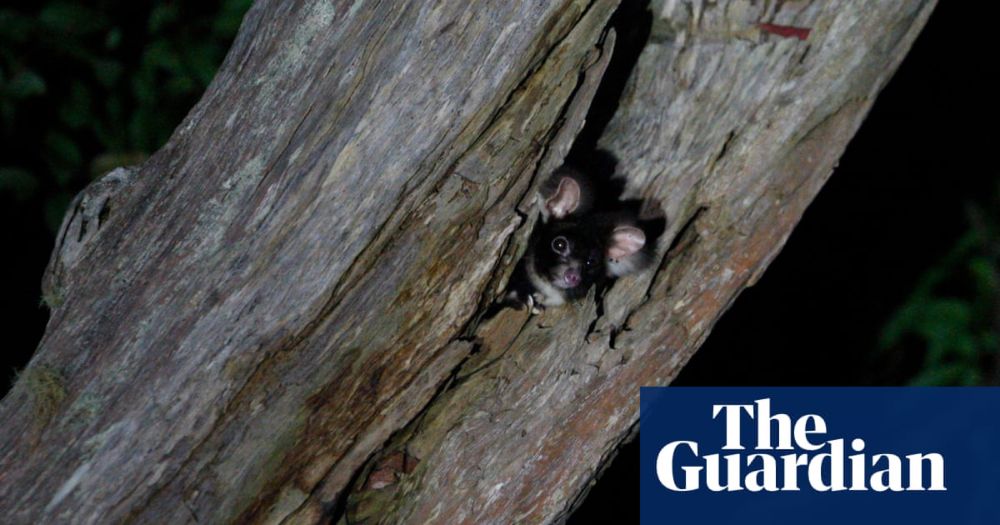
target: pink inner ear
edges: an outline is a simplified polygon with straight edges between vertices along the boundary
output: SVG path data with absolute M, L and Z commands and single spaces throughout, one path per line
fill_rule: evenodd
M 553 216 L 558 219 L 564 218 L 571 213 L 578 207 L 581 197 L 581 189 L 577 182 L 571 178 L 567 177 L 563 177 L 560 181 L 559 185 L 554 195 L 545 201 L 545 205 L 549 213 Z
M 617 260 L 629 256 L 641 250 L 645 243 L 645 235 L 641 229 L 631 226 L 619 226 L 613 231 L 610 244 L 607 251 L 609 258 Z

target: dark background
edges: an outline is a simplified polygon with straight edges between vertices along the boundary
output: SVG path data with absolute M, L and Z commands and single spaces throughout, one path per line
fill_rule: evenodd
M 672 384 L 685 386 L 936 385 L 1000 385 L 998 338 L 1000 331 L 1000 170 L 991 158 L 998 136 L 995 127 L 998 65 L 992 22 L 996 14 L 995 3 L 987 12 L 969 10 L 969 3 L 941 1 L 906 59 L 880 96 L 831 177 L 757 285 L 744 291 L 712 331 L 710 337 Z M 570 521 L 571 525 L 639 522 L 639 437 L 623 447 Z
M 835 172 L 762 280 L 742 294 L 674 384 L 687 385 L 972 385 L 1000 383 L 998 367 L 998 254 L 1000 250 L 1000 177 L 995 163 L 987 160 L 997 136 L 994 125 L 997 66 L 992 13 L 984 13 L 987 3 L 942 2 L 907 58 L 880 97 Z M 7 344 L 3 352 L 4 392 L 36 347 L 48 317 L 39 284 L 62 213 L 72 196 L 91 180 L 115 166 L 137 163 L 161 145 L 208 85 L 251 0 L 144 2 L 7 1 L 0 11 L 0 220 L 0 245 L 4 246 L 2 284 Z M 576 524 L 638 521 L 638 452 L 637 441 L 625 446 L 571 522 Z M 629 2 L 616 21 L 621 36 L 641 24 L 642 15 Z M 628 74 L 628 60 L 612 66 L 609 83 L 621 82 Z

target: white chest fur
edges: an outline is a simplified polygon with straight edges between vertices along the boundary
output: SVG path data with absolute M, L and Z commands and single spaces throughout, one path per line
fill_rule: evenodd
M 546 307 L 562 305 L 565 301 L 563 292 L 537 273 L 535 267 L 533 258 L 529 257 L 526 263 L 526 269 L 529 280 L 536 290 L 535 295 L 536 302 Z

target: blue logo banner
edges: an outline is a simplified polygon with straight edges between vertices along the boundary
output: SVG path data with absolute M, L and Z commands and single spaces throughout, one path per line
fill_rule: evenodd
M 929 524 L 1000 524 L 1000 388 L 732 388 L 642 387 L 640 409 L 640 512 L 642 524 L 875 524 L 898 523 Z

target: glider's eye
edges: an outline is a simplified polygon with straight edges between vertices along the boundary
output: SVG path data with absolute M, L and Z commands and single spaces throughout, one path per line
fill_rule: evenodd
M 559 236 L 552 240 L 551 247 L 554 252 L 560 255 L 565 255 L 568 253 L 569 243 L 567 239 L 563 236 Z

